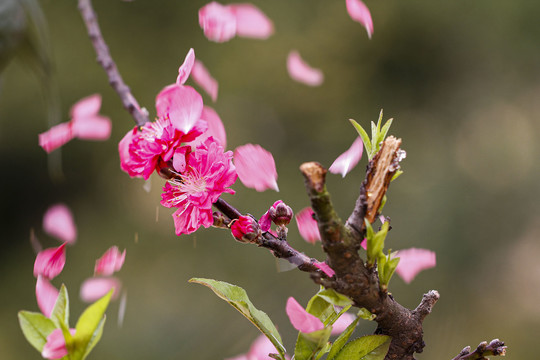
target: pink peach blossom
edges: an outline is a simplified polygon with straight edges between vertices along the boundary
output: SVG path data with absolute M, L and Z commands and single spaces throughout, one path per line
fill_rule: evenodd
M 49 280 L 44 277 L 45 276 L 38 275 L 36 285 L 36 296 L 37 302 L 41 312 L 47 317 L 50 317 L 59 294 L 59 291 L 51 284 Z
M 310 66 L 302 59 L 297 51 L 291 51 L 287 58 L 287 69 L 289 74 L 292 79 L 298 82 L 311 86 L 318 86 L 322 84 L 324 79 L 324 76 L 321 70 L 314 68 Z
M 216 42 L 226 42 L 233 38 L 236 34 L 236 16 L 230 7 L 215 2 L 211 2 L 200 9 L 198 14 L 199 18 L 199 23 L 206 37 L 210 40 Z
M 349 149 L 339 156 L 332 164 L 329 169 L 330 172 L 336 174 L 341 173 L 343 177 L 357 165 L 360 160 L 362 156 L 363 150 L 363 143 L 361 138 L 357 137 Z
M 346 4 L 347 10 L 351 18 L 355 21 L 359 22 L 363 26 L 364 26 L 367 32 L 369 38 L 371 38 L 373 31 L 373 24 L 371 14 L 369 10 L 365 4 L 360 0 L 346 0 Z
M 46 342 L 41 353 L 42 357 L 48 359 L 60 359 L 68 355 L 68 351 L 66 347 L 65 339 L 61 328 L 57 328 L 50 333 L 47 337 Z M 73 337 L 77 331 L 70 327 L 69 331 Z
M 217 81 L 213 78 L 207 69 L 201 61 L 195 60 L 191 75 L 194 82 L 202 88 L 211 98 L 214 103 L 217 99 L 219 86 Z
M 43 219 L 43 225 L 44 231 L 50 235 L 70 244 L 75 242 L 77 235 L 77 231 L 72 214 L 68 207 L 64 204 L 57 204 L 48 208 Z
M 121 285 L 122 285 L 120 280 L 114 277 L 92 277 L 85 280 L 81 286 L 80 291 L 80 295 L 81 299 L 85 302 L 93 302 L 99 299 L 108 293 L 112 289 L 114 289 L 111 299 L 116 299 L 120 293 Z
M 261 39 L 266 39 L 274 33 L 274 26 L 272 21 L 257 7 L 249 3 L 242 3 L 240 4 L 230 4 L 229 6 L 236 18 L 236 36 Z
M 287 301 L 286 312 L 293 327 L 297 330 L 304 333 L 310 333 L 315 331 L 322 330 L 324 326 L 320 319 L 319 319 L 313 315 L 308 313 L 293 297 L 289 297 Z
M 106 251 L 102 257 L 97 260 L 95 266 L 94 275 L 111 276 L 114 272 L 118 272 L 123 266 L 125 260 L 126 250 L 121 253 L 117 246 L 113 246 Z
M 395 272 L 407 283 L 411 282 L 419 272 L 436 266 L 436 256 L 435 252 L 426 249 L 410 248 L 411 249 L 400 250 L 396 253 L 400 260 Z
M 52 279 L 56 277 L 63 269 L 65 264 L 66 259 L 65 252 L 65 248 L 66 242 L 60 246 L 56 248 L 51 248 L 40 251 L 37 255 L 34 265 L 34 275 L 36 278 L 40 275 L 47 279 Z
M 246 187 L 253 188 L 257 191 L 261 192 L 267 189 L 279 190 L 277 183 L 277 177 L 278 177 L 274 160 L 272 154 L 258 145 L 248 144 L 237 147 L 234 153 L 234 159 L 238 174 L 241 181 Z
M 318 227 L 317 221 L 313 218 L 314 214 L 313 210 L 308 206 L 297 213 L 295 217 L 300 234 L 304 240 L 312 244 L 316 242 L 321 240 L 320 233 Z

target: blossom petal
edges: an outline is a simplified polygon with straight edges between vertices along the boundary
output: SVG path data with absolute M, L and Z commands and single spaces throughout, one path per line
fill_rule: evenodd
M 37 279 L 36 286 L 36 296 L 37 302 L 41 312 L 47 317 L 50 317 L 59 294 L 59 291 L 51 284 L 49 280 L 44 277 L 39 275 Z
M 230 7 L 215 2 L 211 2 L 200 9 L 198 13 L 199 19 L 199 23 L 206 37 L 210 40 L 216 42 L 226 42 L 233 38 L 236 34 L 236 30 L 237 26 L 236 21 L 236 16 Z
M 313 264 L 316 267 L 324 273 L 329 277 L 333 277 L 335 275 L 335 271 L 327 264 L 323 262 L 317 262 Z
M 178 76 L 176 82 L 177 85 L 182 85 L 186 82 L 189 77 L 195 62 L 195 55 L 194 50 L 195 49 L 191 48 L 186 56 L 184 61 L 178 70 L 179 75 Z
M 175 84 L 166 87 L 156 96 L 156 106 L 158 117 L 168 117 L 172 125 L 179 130 L 186 134 L 192 129 L 201 116 L 203 107 L 203 100 L 201 96 L 196 90 L 189 86 L 179 86 Z
M 39 134 L 39 145 L 48 153 L 62 146 L 74 138 L 74 136 L 71 123 L 61 123 L 52 127 L 47 131 L 43 133 Z
M 69 354 L 66 347 L 65 338 L 63 334 L 62 329 L 57 328 L 50 333 L 47 337 L 47 341 L 43 348 L 41 354 L 43 358 L 50 359 L 60 359 Z M 69 331 L 73 337 L 77 331 L 70 327 Z
M 288 56 L 287 61 L 287 69 L 289 74 L 292 79 L 298 82 L 311 86 L 318 86 L 322 84 L 324 79 L 324 76 L 321 70 L 314 68 L 309 65 L 302 59 L 297 51 L 291 51 Z
M 373 24 L 371 14 L 369 10 L 365 4 L 360 0 L 346 0 L 346 4 L 347 10 L 351 18 L 364 26 L 367 32 L 369 38 L 371 38 L 373 31 Z
M 97 115 L 85 118 L 73 119 L 73 123 L 72 128 L 74 136 L 80 139 L 87 140 L 106 140 L 110 137 L 111 133 L 112 124 L 109 118 L 104 116 Z
M 113 246 L 106 251 L 102 257 L 97 260 L 95 266 L 94 275 L 111 276 L 114 272 L 118 272 L 122 267 L 125 260 L 126 250 L 124 250 L 121 254 L 117 246 Z
M 356 318 L 357 317 L 352 314 L 348 313 L 344 313 L 336 320 L 332 326 L 332 329 L 331 334 L 334 335 L 340 334 L 346 330 L 346 329 Z
M 436 265 L 436 256 L 435 252 L 426 249 L 410 248 L 411 249 L 400 250 L 396 253 L 400 260 L 396 270 L 397 274 L 407 283 L 411 282 L 417 274 L 423 270 L 435 267 Z
M 66 259 L 65 252 L 65 247 L 66 243 L 64 243 L 60 246 L 55 248 L 50 248 L 39 252 L 36 258 L 34 265 L 34 276 L 37 277 L 40 275 L 47 279 L 52 279 L 56 277 L 63 270 L 65 263 Z
M 76 241 L 77 231 L 71 212 L 67 206 L 63 204 L 57 204 L 50 207 L 46 212 L 43 219 L 43 225 L 44 231 L 50 235 L 70 244 L 72 244 Z
M 355 167 L 361 159 L 363 151 L 363 143 L 361 138 L 357 137 L 349 149 L 339 156 L 332 164 L 329 169 L 330 172 L 336 174 L 341 173 L 343 177 Z
M 274 27 L 273 23 L 260 9 L 253 5 L 248 3 L 243 3 L 241 4 L 232 4 L 228 6 L 232 11 L 236 18 L 236 35 L 243 37 L 262 39 L 266 39 L 274 33 Z
M 312 244 L 316 242 L 321 240 L 320 233 L 318 227 L 317 221 L 313 218 L 314 212 L 310 207 L 306 207 L 297 213 L 295 217 L 300 234 L 304 240 Z
M 206 228 L 210 227 L 213 223 L 212 209 L 208 209 L 200 208 L 190 203 L 185 209 L 180 208 L 172 215 L 173 217 L 175 227 L 176 235 L 189 234 L 195 232 L 200 226 L 204 226 Z
M 247 144 L 242 146 L 237 147 L 234 153 L 234 160 L 238 176 L 243 184 L 247 187 L 253 188 L 257 191 L 261 192 L 267 189 L 279 190 L 277 183 L 277 173 L 274 159 L 272 154 L 258 145 Z
M 363 249 L 366 250 L 367 250 L 367 238 L 364 238 L 361 243 L 362 244 L 360 244 Z
M 289 297 L 287 301 L 286 312 L 293 327 L 297 330 L 304 333 L 310 333 L 315 331 L 322 330 L 324 326 L 320 319 L 319 319 L 313 315 L 308 313 L 293 297 Z
M 108 293 L 111 289 L 115 288 L 111 299 L 116 299 L 120 293 L 121 285 L 120 280 L 114 277 L 93 277 L 85 280 L 81 286 L 80 291 L 80 296 L 83 301 L 88 303 L 93 302 L 99 299 Z
M 70 115 L 72 119 L 78 119 L 82 118 L 91 117 L 97 115 L 101 107 L 102 101 L 102 97 L 98 94 L 94 94 L 80 100 L 72 106 L 70 111 Z
M 195 60 L 191 74 L 194 82 L 202 88 L 211 98 L 214 103 L 217 99 L 218 93 L 218 83 L 211 75 L 207 69 L 201 61 Z

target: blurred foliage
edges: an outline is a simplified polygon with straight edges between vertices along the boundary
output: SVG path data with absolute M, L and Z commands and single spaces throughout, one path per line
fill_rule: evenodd
M 371 42 L 362 28 L 348 17 L 343 0 L 254 1 L 275 23 L 276 33 L 267 41 L 235 39 L 221 45 L 206 41 L 198 24 L 197 11 L 206 1 L 137 1 L 95 0 L 102 30 L 120 70 L 137 99 L 154 115 L 154 97 L 162 87 L 175 81 L 178 66 L 191 46 L 220 84 L 219 98 L 213 106 L 226 124 L 230 149 L 249 142 L 259 144 L 274 153 L 278 168 L 280 193 L 259 193 L 236 184 L 237 195 L 225 198 L 242 210 L 259 216 L 278 198 L 297 210 L 309 205 L 298 166 L 305 161 L 316 160 L 327 166 L 352 143 L 356 133 L 347 119 L 353 118 L 365 127 L 384 109 L 385 117 L 395 119 L 390 133 L 402 138 L 408 157 L 401 163 L 405 174 L 391 185 L 384 214 L 393 218 L 386 245 L 393 249 L 421 247 L 437 251 L 438 267 L 423 273 L 409 286 L 396 277 L 389 289 L 403 305 L 415 308 L 423 292 L 437 288 L 442 298 L 425 322 L 426 348 L 418 359 L 453 358 L 464 346 L 499 337 L 509 345 L 508 359 L 533 358 L 532 346 L 539 334 L 540 230 L 539 148 L 537 144 L 540 85 L 540 2 L 524 0 L 506 1 L 368 1 L 376 27 Z M 318 290 L 307 275 L 298 271 L 278 272 L 279 264 L 264 250 L 237 243 L 224 231 L 210 229 L 177 239 L 168 208 L 159 207 L 161 180 L 155 176 L 150 193 L 145 192 L 141 181 L 131 179 L 118 168 L 117 143 L 134 124 L 99 68 L 74 1 L 44 0 L 40 2 L 47 20 L 63 121 L 68 120 L 69 106 L 84 96 L 99 92 L 103 97 L 102 113 L 112 117 L 114 134 L 108 142 L 73 141 L 62 148 L 64 181 L 49 178 L 46 153 L 37 145 L 37 134 L 47 129 L 47 95 L 36 72 L 15 57 L 3 71 L 0 86 L 0 164 L 2 172 L 0 279 L 3 288 L 0 298 L 0 359 L 39 359 L 39 355 L 25 341 L 17 322 L 17 310 L 36 310 L 32 272 L 34 254 L 28 240 L 31 228 L 45 247 L 57 244 L 42 232 L 42 216 L 48 205 L 62 201 L 72 208 L 79 231 L 78 244 L 68 249 L 67 265 L 59 279 L 70 288 L 72 311 L 79 314 L 85 306 L 75 295 L 84 278 L 92 274 L 95 259 L 113 244 L 127 248 L 127 261 L 120 275 L 128 292 L 126 317 L 122 328 L 114 324 L 118 303 L 111 304 L 103 338 L 91 358 L 221 359 L 245 352 L 258 332 L 206 289 L 186 283 L 191 276 L 217 278 L 243 286 L 253 301 L 276 322 L 289 352 L 294 348 L 295 332 L 283 311 L 288 295 L 304 303 Z M 329 174 L 327 184 L 339 213 L 346 219 L 358 192 L 366 159 L 344 179 Z M 284 60 L 291 49 L 297 49 L 307 62 L 325 72 L 325 84 L 314 89 L 289 80 Z M 290 243 L 322 261 L 322 250 L 301 241 L 294 223 L 289 230 Z M 366 322 L 357 328 L 356 335 L 373 331 L 373 324 Z

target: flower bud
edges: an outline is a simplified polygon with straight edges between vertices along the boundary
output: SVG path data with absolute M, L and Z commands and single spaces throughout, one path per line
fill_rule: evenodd
M 232 223 L 231 228 L 232 234 L 236 240 L 241 242 L 250 243 L 255 242 L 257 238 L 261 236 L 261 230 L 256 220 L 250 216 L 246 216 L 242 215 Z
M 289 224 L 293 216 L 293 210 L 282 201 L 278 200 L 272 205 L 268 211 L 270 218 L 276 225 L 280 226 Z

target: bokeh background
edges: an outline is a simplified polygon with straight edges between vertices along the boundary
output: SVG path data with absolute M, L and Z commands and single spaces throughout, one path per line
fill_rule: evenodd
M 228 200 L 243 211 L 259 216 L 277 199 L 283 200 L 297 211 L 309 204 L 298 168 L 302 162 L 316 160 L 327 166 L 351 144 L 356 134 L 347 120 L 351 117 L 366 126 L 384 109 L 385 119 L 394 117 L 391 133 L 401 137 L 408 156 L 401 166 L 406 173 L 391 186 L 384 214 L 391 217 L 393 229 L 386 243 L 393 249 L 420 247 L 437 251 L 437 268 L 421 273 L 409 286 L 396 276 L 389 285 L 394 296 L 405 306 L 415 308 L 424 292 L 436 288 L 443 296 L 425 323 L 426 349 L 419 359 L 451 359 L 466 345 L 476 346 L 480 341 L 501 338 L 509 345 L 508 359 L 533 358 L 540 331 L 540 190 L 538 184 L 540 148 L 538 144 L 540 101 L 540 2 L 527 0 L 365 1 L 372 13 L 375 29 L 371 41 L 363 28 L 348 17 L 344 1 L 314 0 L 252 1 L 274 21 L 276 33 L 266 41 L 237 38 L 221 45 L 207 41 L 198 24 L 197 11 L 206 1 L 96 1 L 101 28 L 120 70 L 139 102 L 154 116 L 154 98 L 161 88 L 176 81 L 177 69 L 191 46 L 219 83 L 219 98 L 213 105 L 207 96 L 204 100 L 218 111 L 227 129 L 229 150 L 246 143 L 258 143 L 275 154 L 280 192 L 257 193 L 238 182 Z M 143 189 L 144 182 L 131 179 L 120 170 L 116 144 L 134 124 L 99 68 L 74 1 L 46 0 L 40 2 L 46 19 L 62 121 L 67 121 L 71 104 L 92 93 L 103 94 L 102 112 L 113 120 L 112 138 L 105 142 L 72 141 L 62 148 L 63 179 L 53 179 L 48 172 L 48 155 L 37 145 L 38 134 L 48 129 L 46 96 L 36 71 L 18 55 L 1 73 L 0 104 L 1 231 L 0 272 L 0 359 L 37 359 L 41 357 L 24 339 L 17 322 L 17 310 L 37 310 L 32 272 L 34 253 L 29 241 L 31 230 L 46 248 L 59 243 L 42 231 L 42 217 L 47 207 L 60 201 L 72 208 L 79 233 L 77 243 L 68 249 L 66 268 L 54 284 L 66 283 L 70 294 L 73 323 L 84 308 L 77 293 L 82 280 L 92 275 L 95 259 L 113 244 L 127 249 L 127 260 L 119 275 L 127 292 L 127 310 L 122 328 L 117 325 L 118 302 L 111 305 L 103 338 L 90 357 L 96 359 L 221 359 L 245 352 L 258 334 L 253 326 L 207 288 L 186 282 L 192 277 L 210 277 L 244 286 L 256 306 L 269 314 L 279 328 L 290 351 L 294 348 L 295 334 L 284 313 L 286 298 L 294 295 L 303 305 L 317 289 L 306 274 L 295 270 L 287 271 L 265 250 L 235 242 L 224 230 L 206 229 L 189 236 L 175 237 L 170 211 L 159 205 L 162 180 L 153 176 L 150 193 Z M 328 186 L 339 214 L 345 219 L 352 209 L 366 165 L 366 159 L 345 178 L 329 174 Z M 323 70 L 326 82 L 314 89 L 291 81 L 286 72 L 286 55 L 296 48 L 308 63 Z M 295 224 L 290 224 L 290 244 L 309 255 L 323 260 L 321 248 L 301 241 Z M 356 335 L 372 332 L 374 323 L 360 324 Z

